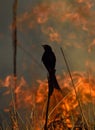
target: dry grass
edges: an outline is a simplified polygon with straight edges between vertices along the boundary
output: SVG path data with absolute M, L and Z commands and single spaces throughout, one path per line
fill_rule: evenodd
M 95 124 L 94 124 L 88 121 L 90 120 L 89 117 L 88 117 L 84 114 L 85 117 L 88 122 L 88 126 L 85 121 L 79 112 L 82 112 L 80 111 L 79 110 L 77 106 L 76 110 L 68 111 L 68 112 L 67 116 L 66 113 L 65 115 L 62 109 L 60 109 L 60 105 L 62 104 L 62 100 L 64 101 L 64 97 L 59 103 L 57 103 L 55 107 L 54 106 L 50 112 L 49 110 L 48 125 L 48 130 L 95 130 Z M 44 124 L 45 123 L 40 124 L 41 120 L 38 121 L 40 122 L 36 122 L 38 117 L 37 118 L 37 114 L 35 110 L 32 110 L 31 114 L 32 112 L 31 118 L 25 115 L 26 117 L 24 121 L 21 116 L 17 111 L 15 116 L 14 109 L 11 108 L 10 112 L 9 113 L 10 120 L 8 123 L 4 118 L 4 122 L 3 120 L 0 127 L 0 130 L 43 130 Z M 89 104 L 88 107 L 83 106 L 83 103 L 82 105 L 82 109 L 84 113 L 87 113 L 88 111 Z M 78 112 L 78 114 L 74 114 L 76 113 L 77 110 Z M 71 94 L 70 92 L 68 95 Z

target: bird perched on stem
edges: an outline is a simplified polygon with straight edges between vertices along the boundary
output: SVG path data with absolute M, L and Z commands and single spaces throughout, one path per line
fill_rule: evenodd
M 60 88 L 56 79 L 55 72 L 56 72 L 55 68 L 56 62 L 56 58 L 54 52 L 53 52 L 51 47 L 48 45 L 42 45 L 45 51 L 44 52 L 42 57 L 42 61 L 47 70 L 49 74 L 48 79 L 48 88 L 49 86 L 48 97 L 47 105 L 46 114 L 46 119 L 44 127 L 44 130 L 48 130 L 47 126 L 48 118 L 48 114 L 49 106 L 50 98 L 54 90 L 54 88 L 55 88 L 61 92 L 62 92 Z
M 56 62 L 56 58 L 54 52 L 53 52 L 51 47 L 48 45 L 42 45 L 42 46 L 44 49 L 45 50 L 42 57 L 42 61 L 47 70 L 49 74 L 48 80 L 49 86 L 49 92 L 51 96 L 54 89 L 55 87 L 57 90 L 61 90 L 59 86 L 55 75 L 55 70 L 56 72 L 55 68 Z

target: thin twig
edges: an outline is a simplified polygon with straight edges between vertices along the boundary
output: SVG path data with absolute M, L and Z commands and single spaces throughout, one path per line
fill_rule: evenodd
M 16 128 L 17 127 L 16 129 L 18 129 L 17 113 L 16 111 L 17 105 L 17 96 L 15 92 L 17 85 L 16 81 L 17 83 L 17 70 L 16 66 L 17 62 L 17 6 L 18 0 L 14 0 L 13 7 L 13 16 L 12 31 L 13 45 L 13 72 L 14 80 L 13 78 L 14 82 L 14 92 L 13 94 L 13 90 L 11 87 L 11 92 L 13 103 L 14 113 L 14 117 L 15 121 L 17 124 Z
M 89 126 L 86 118 L 85 117 L 85 116 L 82 109 L 81 103 L 78 97 L 75 85 L 73 80 L 69 66 L 65 56 L 64 52 L 62 48 L 60 48 L 61 51 L 64 58 L 65 63 L 70 77 L 72 84 L 73 87 L 76 95 L 76 98 L 78 102 L 81 113 L 82 116 L 88 127 L 89 129 Z
M 49 106 L 50 100 L 51 94 L 50 96 L 50 91 L 48 91 L 48 97 L 46 110 L 46 117 L 45 121 L 44 130 L 48 130 L 47 126 L 48 122 L 48 116 Z M 49 80 L 49 77 L 48 79 L 48 85 L 52 85 L 51 84 Z M 53 86 L 49 86 L 49 88 L 51 87 Z

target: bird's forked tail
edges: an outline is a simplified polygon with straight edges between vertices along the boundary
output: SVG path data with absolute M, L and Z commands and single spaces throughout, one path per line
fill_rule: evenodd
M 54 71 L 49 72 L 49 76 L 48 80 L 49 84 L 49 90 L 51 95 L 52 93 L 54 89 L 54 88 L 61 92 L 62 94 L 62 91 L 60 87 L 59 86 L 58 82 L 56 78 L 55 71 L 57 70 L 52 70 Z

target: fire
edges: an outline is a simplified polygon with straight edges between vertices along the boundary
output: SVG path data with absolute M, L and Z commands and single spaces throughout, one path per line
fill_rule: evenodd
M 37 103 L 41 103 L 44 102 L 46 97 L 48 97 L 46 95 L 48 91 L 47 86 L 48 86 L 47 82 L 44 82 L 40 80 L 37 80 L 37 81 L 39 84 L 39 89 L 37 91 L 36 97 L 36 101 Z
M 6 108 L 5 107 L 4 112 L 9 112 L 10 110 Z
M 35 7 L 33 11 L 33 13 L 36 17 L 37 23 L 39 24 L 43 24 L 47 22 L 49 13 L 49 6 L 45 4 L 40 4 L 40 5 Z
M 29 87 L 28 84 L 22 76 L 21 78 L 18 82 L 17 80 L 17 86 L 15 90 L 14 85 L 14 80 L 13 76 L 10 75 L 6 77 L 5 80 L 1 82 L 2 88 L 3 90 L 3 86 L 6 87 L 7 87 L 7 89 L 3 94 L 4 96 L 13 94 L 11 92 L 12 89 L 13 93 L 17 94 L 16 95 L 17 100 L 17 104 L 18 108 L 20 108 L 24 105 L 27 107 L 29 107 L 33 105 L 32 99 L 33 101 L 33 96 L 34 94 L 32 92 L 33 88 Z
M 83 103 L 87 103 L 91 101 L 90 96 L 93 98 L 95 97 L 95 93 L 94 90 L 95 92 L 94 85 L 95 81 L 93 77 L 94 76 L 90 76 L 90 77 L 84 74 L 78 73 L 73 73 L 72 76 L 75 84 L 75 88 L 77 92 L 78 96 L 81 100 Z M 28 86 L 28 84 L 23 77 L 22 77 L 18 83 L 17 82 L 17 87 L 15 91 L 15 92 L 18 96 L 19 100 L 19 104 L 22 101 L 26 102 L 24 103 L 27 104 L 32 104 L 33 93 L 34 89 L 33 91 L 34 86 L 33 88 Z M 68 96 L 65 100 L 65 101 L 69 102 L 70 99 L 70 104 L 72 104 L 76 97 L 73 86 L 72 85 L 70 77 L 65 72 L 65 75 L 63 79 L 61 76 L 57 76 L 59 77 L 57 78 L 61 87 L 61 89 L 62 89 L 64 93 L 64 97 L 63 98 L 69 93 L 71 94 L 69 95 Z M 37 91 L 35 88 L 35 102 L 37 103 L 41 103 L 45 101 L 47 97 L 48 89 L 48 83 L 45 79 L 45 81 L 37 80 L 37 82 L 39 85 Z M 11 76 L 7 76 L 5 80 L 2 82 L 2 86 L 7 87 L 11 87 L 12 83 L 13 83 L 12 78 Z M 75 105 L 75 109 L 76 107 L 78 105 L 73 104 L 73 106 Z M 57 95 L 56 91 L 55 92 Z
M 83 73 L 73 73 L 72 76 L 75 84 L 75 88 L 77 92 L 77 96 L 74 89 L 71 83 L 71 79 L 70 79 L 69 75 L 66 74 L 64 77 L 64 80 L 63 78 L 59 76 L 58 79 L 60 85 L 62 90 L 63 90 L 64 94 L 64 97 L 63 97 L 59 95 L 61 94 L 56 91 L 55 90 L 51 98 L 50 108 L 51 109 L 49 110 L 53 112 L 50 112 L 49 118 L 51 120 L 53 120 L 55 118 L 56 114 L 60 112 L 61 109 L 61 114 L 67 117 L 70 117 L 73 113 L 74 118 L 76 118 L 76 116 L 80 114 L 80 110 L 79 103 L 80 100 L 81 106 L 81 108 L 84 110 L 82 111 L 87 111 L 89 108 L 85 108 L 87 109 L 85 110 L 84 104 L 85 105 L 92 103 L 94 105 L 95 105 L 95 101 L 93 100 L 95 97 L 95 91 L 94 86 L 95 86 L 94 84 L 95 80 L 92 75 L 91 77 L 90 75 L 90 79 L 89 80 L 89 76 Z M 46 96 L 42 96 L 48 94 L 46 93 L 45 92 L 45 85 L 44 83 L 40 81 L 39 83 L 40 83 L 38 90 L 38 94 L 39 93 L 37 96 L 38 99 L 41 99 L 40 102 L 41 105 L 45 100 Z M 71 127 L 71 121 L 70 119 L 66 119 L 68 126 Z M 59 105 L 56 108 L 56 106 L 58 103 Z M 40 98 L 38 96 L 39 94 L 40 96 Z M 84 115 L 87 116 L 87 115 L 88 114 Z M 47 85 L 46 87 L 48 87 Z M 67 91 L 64 91 L 65 90 Z M 79 99 L 79 102 L 78 100 Z
M 94 111 L 95 103 L 95 80 L 93 76 L 93 75 L 88 76 L 88 75 L 84 73 L 80 73 L 74 72 L 72 75 L 75 87 L 72 85 L 71 80 L 68 74 L 64 73 L 64 76 L 57 76 L 57 79 L 63 92 L 63 95 L 61 95 L 61 93 L 56 90 L 54 90 L 53 94 L 51 97 L 49 109 L 49 122 L 53 121 L 56 116 L 56 115 L 60 113 L 60 116 L 67 118 L 65 119 L 66 123 L 67 121 L 68 127 L 72 127 L 72 121 L 69 117 L 73 116 L 74 120 L 76 120 L 76 117 L 81 114 L 80 111 L 79 102 L 80 100 L 82 111 L 83 109 L 84 114 L 87 118 L 87 121 L 89 115 L 85 113 L 87 112 L 89 108 L 87 107 L 86 108 L 83 106 L 87 106 L 90 104 L 94 105 L 93 106 L 93 110 L 91 107 L 91 111 Z M 46 109 L 45 111 L 47 98 L 48 90 L 48 84 L 47 80 L 41 81 L 43 80 L 37 80 L 38 87 L 35 90 L 33 86 L 29 87 L 29 86 L 23 77 L 18 81 L 17 86 L 17 90 L 16 88 L 15 92 L 17 95 L 17 99 L 18 109 L 21 109 L 22 107 L 26 107 L 28 111 L 29 110 L 33 110 L 33 113 L 35 112 L 36 110 L 39 116 L 40 124 L 43 119 L 44 121 Z M 12 83 L 12 78 L 11 76 L 7 76 L 3 83 L 4 86 L 10 87 L 11 84 L 9 83 Z M 10 109 L 5 108 L 4 111 L 6 112 Z M 36 114 L 32 114 L 34 119 L 34 115 Z M 75 88 L 76 90 L 77 93 L 75 93 Z M 93 116 L 95 115 L 92 115 L 93 119 L 94 118 Z M 39 127 L 39 124 L 38 125 Z
M 85 0 L 79 0 L 76 2 L 80 5 L 76 8 L 74 8 L 71 3 L 71 5 L 68 4 L 68 2 L 58 1 L 60 2 L 55 2 L 47 3 L 49 2 L 44 2 L 40 4 L 35 6 L 33 9 L 28 12 L 26 12 L 20 16 L 18 18 L 18 25 L 21 25 L 23 23 L 27 24 L 27 27 L 29 27 L 30 23 L 40 24 L 44 24 L 51 20 L 51 18 L 54 18 L 54 20 L 62 22 L 68 20 L 68 18 L 72 20 L 73 23 L 74 21 L 76 25 L 78 21 L 78 24 L 82 24 L 83 25 L 88 22 L 87 21 L 86 17 L 89 17 L 90 12 L 90 8 L 91 8 L 93 4 L 89 1 L 88 2 Z M 83 6 L 79 3 L 84 3 L 84 6 Z
M 90 44 L 88 48 L 88 52 L 90 53 L 95 46 L 95 40 L 94 38 L 91 44 Z
M 60 33 L 52 27 L 43 27 L 42 30 L 43 33 L 46 34 L 51 42 L 55 42 L 60 43 L 62 41 Z
M 3 86 L 8 87 L 10 86 L 11 82 L 11 76 L 10 75 L 6 77 L 4 82 L 2 84 Z

